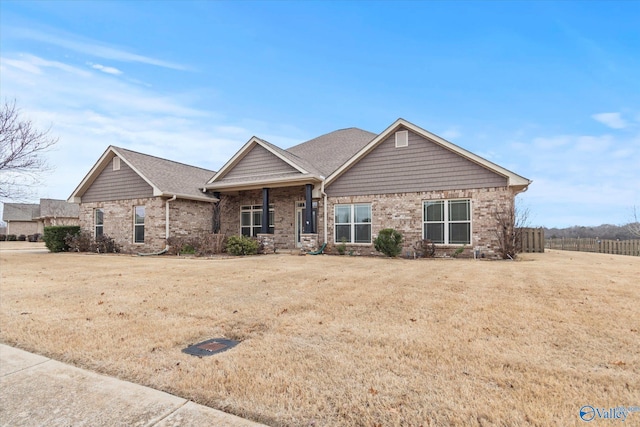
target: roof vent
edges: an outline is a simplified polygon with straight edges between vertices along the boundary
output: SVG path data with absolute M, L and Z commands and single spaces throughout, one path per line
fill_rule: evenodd
M 113 171 L 117 171 L 120 170 L 120 158 L 116 156 L 113 158 L 112 165 Z
M 408 132 L 409 131 L 406 130 L 402 131 L 397 131 L 395 134 L 395 144 L 396 148 L 403 147 L 407 147 L 408 145 Z

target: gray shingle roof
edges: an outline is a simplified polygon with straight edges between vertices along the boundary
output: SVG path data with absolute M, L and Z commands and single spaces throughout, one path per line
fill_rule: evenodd
M 184 196 L 211 197 L 211 195 L 203 193 L 201 189 L 204 185 L 215 173 L 214 171 L 144 154 L 118 147 L 112 146 L 113 150 L 129 163 L 140 173 L 164 194 L 176 194 Z
M 79 218 L 79 205 L 75 203 L 69 203 L 65 200 L 49 199 L 40 199 L 40 210 L 39 217 L 44 218 L 50 218 L 54 217 L 61 218 Z
M 31 221 L 39 216 L 40 209 L 40 205 L 36 204 L 14 203 L 4 203 L 3 214 L 3 221 Z
M 358 128 L 348 128 L 335 131 L 318 137 L 290 148 L 286 151 L 311 164 L 326 177 L 335 171 L 378 135 Z

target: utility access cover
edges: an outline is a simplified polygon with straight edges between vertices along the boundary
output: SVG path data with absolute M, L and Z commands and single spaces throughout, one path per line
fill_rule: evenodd
M 219 338 L 215 338 L 196 344 L 192 345 L 182 350 L 184 353 L 196 356 L 208 356 L 225 351 L 237 345 L 240 342 L 231 340 Z

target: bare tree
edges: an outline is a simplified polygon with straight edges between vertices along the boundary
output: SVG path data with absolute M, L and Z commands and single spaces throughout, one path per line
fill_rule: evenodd
M 523 228 L 527 227 L 529 214 L 528 209 L 517 208 L 515 202 L 503 209 L 495 208 L 494 215 L 496 222 L 495 235 L 498 241 L 498 252 L 503 259 L 515 259 L 522 250 L 522 240 Z
M 633 236 L 640 237 L 640 218 L 637 207 L 635 205 L 633 208 L 632 218 L 631 223 L 627 224 L 627 228 L 628 230 Z
M 30 193 L 30 188 L 38 182 L 39 175 L 51 169 L 42 154 L 59 140 L 49 136 L 49 129 L 42 131 L 37 129 L 30 120 L 21 118 L 20 111 L 16 106 L 16 102 L 5 102 L 0 109 L 0 200 L 10 199 L 15 200 L 26 198 Z

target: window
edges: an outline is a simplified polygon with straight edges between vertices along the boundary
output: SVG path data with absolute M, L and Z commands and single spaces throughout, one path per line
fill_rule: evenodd
M 120 170 L 120 158 L 116 156 L 116 157 L 113 158 L 112 165 L 112 169 L 113 171 L 117 171 Z
M 423 232 L 424 238 L 432 241 L 437 244 L 470 244 L 471 240 L 471 200 L 450 200 L 428 201 L 424 201 L 423 213 L 424 223 Z
M 395 134 L 395 144 L 396 148 L 403 147 L 407 147 L 408 145 L 408 131 L 404 130 L 406 131 L 397 131 Z
M 98 208 L 94 209 L 94 237 L 99 237 L 103 235 L 104 219 L 104 212 L 102 208 Z
M 335 211 L 335 228 L 334 239 L 336 243 L 344 241 L 348 243 L 371 243 L 371 204 L 350 204 L 348 205 L 336 205 L 334 209 Z
M 136 206 L 134 209 L 134 243 L 144 243 L 144 236 L 145 232 L 144 228 L 145 218 L 145 206 Z
M 250 237 L 254 237 L 261 232 L 262 220 L 262 205 L 246 205 L 241 207 L 241 234 Z M 274 234 L 274 219 L 275 217 L 273 205 L 269 204 L 269 233 Z

